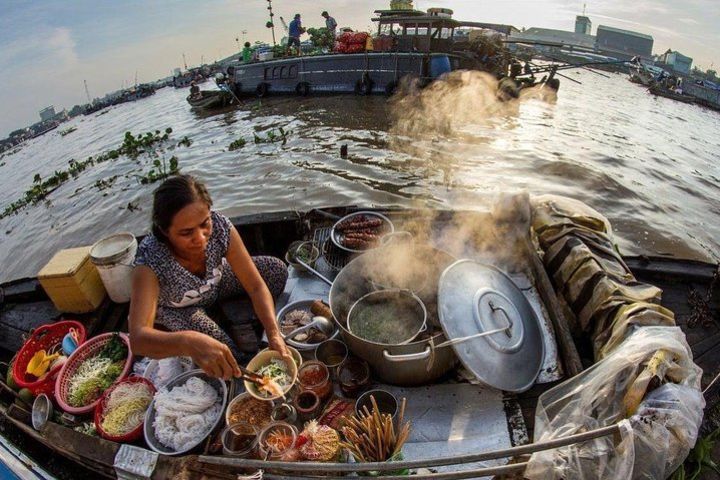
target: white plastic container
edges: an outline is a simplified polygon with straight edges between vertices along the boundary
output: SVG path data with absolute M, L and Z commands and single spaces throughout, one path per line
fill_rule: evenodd
M 131 233 L 123 232 L 105 238 L 95 243 L 90 250 L 91 261 L 97 268 L 103 283 L 112 301 L 118 303 L 124 303 L 129 302 L 131 294 L 132 265 L 138 246 L 137 241 Z
M 270 60 L 274 58 L 274 52 L 272 51 L 268 51 L 266 52 L 262 52 L 258 54 L 258 60 L 261 61 L 265 61 Z

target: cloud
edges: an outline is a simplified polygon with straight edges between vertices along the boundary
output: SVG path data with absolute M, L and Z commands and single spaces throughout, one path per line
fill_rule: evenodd
M 0 64 L 16 69 L 21 66 L 25 68 L 42 63 L 44 68 L 49 64 L 55 69 L 59 68 L 66 69 L 74 68 L 78 63 L 78 56 L 76 50 L 76 43 L 69 28 L 61 27 L 39 27 L 38 29 L 28 33 L 5 44 L 0 51 Z

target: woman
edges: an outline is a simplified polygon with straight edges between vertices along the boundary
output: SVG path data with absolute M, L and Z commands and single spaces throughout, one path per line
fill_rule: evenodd
M 220 299 L 243 293 L 249 294 L 255 312 L 266 332 L 270 347 L 291 360 L 275 320 L 274 298 L 283 291 L 287 277 L 287 269 L 282 261 L 273 257 L 250 257 L 237 231 L 227 218 L 211 210 L 212 201 L 205 186 L 191 176 L 181 175 L 166 180 L 154 193 L 152 233 L 141 242 L 135 259 L 129 320 L 131 346 L 134 353 L 154 358 L 188 356 L 209 375 L 226 379 L 240 375 L 237 360 L 241 355 L 231 338 L 208 315 L 205 309 Z M 158 323 L 164 330 L 155 328 Z

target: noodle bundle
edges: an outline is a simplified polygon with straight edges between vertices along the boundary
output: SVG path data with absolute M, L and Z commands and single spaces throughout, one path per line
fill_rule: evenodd
M 175 386 L 170 390 L 160 390 L 155 397 L 155 408 L 156 412 L 153 424 L 157 440 L 165 446 L 176 451 L 184 450 L 191 448 L 204 438 L 210 431 L 221 412 L 222 400 L 215 389 L 199 377 L 190 377 L 184 385 Z
M 105 414 L 101 424 L 102 429 L 108 434 L 114 436 L 121 436 L 129 433 L 143 423 L 145 413 L 152 399 L 152 395 L 148 386 L 142 383 L 124 383 L 119 385 L 112 391 L 107 400 L 105 406 Z

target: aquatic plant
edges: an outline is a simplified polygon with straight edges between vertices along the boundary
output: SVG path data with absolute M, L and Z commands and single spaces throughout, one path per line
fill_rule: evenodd
M 118 179 L 118 175 L 113 175 L 115 176 L 110 177 L 107 179 L 98 179 L 94 184 L 98 191 L 102 191 L 107 189 L 113 186 L 114 182 Z
M 291 131 L 286 131 L 283 127 L 279 127 L 277 132 L 273 129 L 266 132 L 265 137 L 260 136 L 256 133 L 254 133 L 254 144 L 281 142 L 284 146 Z
M 239 138 L 231 143 L 228 147 L 228 151 L 233 151 L 241 148 L 245 146 L 247 142 L 244 138 Z
M 179 172 L 178 159 L 176 156 L 172 156 L 167 163 L 164 158 L 156 158 L 153 163 L 153 168 L 147 172 L 144 176 L 137 176 L 139 183 L 144 184 L 153 183 L 166 178 Z
M 154 158 L 154 168 L 141 178 L 141 183 L 152 183 L 178 172 L 178 158 L 172 157 L 167 163 L 160 155 L 163 151 L 159 148 L 162 143 L 167 141 L 173 129 L 169 127 L 162 132 L 157 130 L 135 136 L 130 132 L 125 133 L 122 144 L 118 148 L 109 150 L 94 156 L 89 156 L 85 161 L 69 160 L 67 170 L 55 171 L 53 175 L 44 181 L 39 174 L 35 174 L 32 187 L 26 191 L 23 197 L 7 205 L 0 215 L 0 219 L 16 213 L 29 204 L 36 204 L 72 177 L 76 178 L 88 168 L 124 156 L 135 160 L 142 154 L 147 154 Z M 112 177 L 106 180 L 98 180 L 94 185 L 100 190 L 107 188 L 116 180 Z M 186 136 L 177 144 L 170 147 L 172 149 L 181 146 L 189 147 L 192 143 L 191 139 Z

